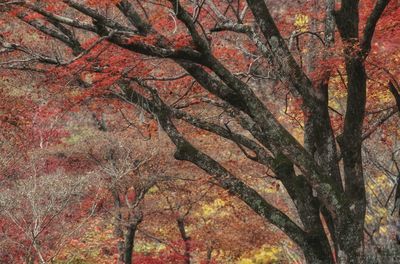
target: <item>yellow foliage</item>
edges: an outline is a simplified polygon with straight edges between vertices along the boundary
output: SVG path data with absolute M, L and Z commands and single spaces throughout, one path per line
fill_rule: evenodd
M 282 252 L 281 248 L 275 247 L 265 247 L 265 246 L 260 249 L 256 250 L 251 253 L 253 255 L 250 257 L 245 257 L 240 259 L 237 263 L 238 264 L 267 264 L 276 263 L 281 260 Z
M 202 206 L 202 214 L 204 217 L 208 217 L 215 214 L 218 210 L 226 204 L 226 202 L 221 199 L 217 198 L 219 199 L 214 200 L 213 203 Z
M 379 231 L 380 234 L 387 234 L 388 228 L 387 230 L 387 226 L 380 226 Z
M 365 223 L 367 224 L 371 224 L 372 223 L 374 219 L 372 215 L 368 214 L 366 214 L 365 219 Z
M 214 200 L 214 206 L 221 207 L 225 205 L 225 201 L 224 201 L 221 199 L 218 199 Z
M 248 258 L 246 258 L 239 260 L 240 261 L 236 264 L 253 264 L 253 261 L 252 260 Z
M 148 191 L 149 194 L 157 193 L 159 190 L 157 186 L 152 186 L 154 187 L 151 187 Z
M 388 215 L 387 209 L 385 208 L 380 207 L 378 208 L 377 209 L 378 213 L 380 217 L 384 217 Z
M 105 264 L 113 262 L 113 255 L 109 255 L 105 256 L 102 252 L 102 248 L 109 248 L 102 245 L 111 245 L 115 243 L 115 239 L 113 235 L 113 228 L 111 224 L 107 226 L 102 226 L 102 224 L 98 219 L 89 223 L 86 227 L 87 231 L 83 233 L 81 239 L 72 239 L 61 251 L 57 257 L 54 261 L 55 264 L 69 263 L 74 264 L 94 263 L 99 264 Z
M 301 14 L 297 14 L 296 13 L 295 18 L 294 26 L 299 29 L 299 30 L 303 32 L 307 30 L 308 29 L 309 17 L 305 15 Z
M 154 252 L 158 252 L 165 249 L 166 247 L 165 245 L 155 242 L 141 242 L 136 244 L 134 249 L 136 253 L 137 252 L 142 252 L 147 253 Z

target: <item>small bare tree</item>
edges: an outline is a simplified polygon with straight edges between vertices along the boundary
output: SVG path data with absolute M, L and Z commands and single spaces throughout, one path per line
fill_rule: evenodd
M 97 137 L 95 146 L 90 150 L 90 156 L 99 166 L 99 173 L 101 181 L 104 186 L 110 193 L 112 197 L 114 206 L 114 230 L 115 234 L 118 239 L 119 263 L 132 264 L 133 251 L 135 240 L 135 235 L 139 225 L 143 219 L 143 202 L 145 195 L 156 182 L 162 178 L 159 168 L 153 161 L 156 156 L 156 151 L 133 151 L 138 149 L 137 146 L 130 146 L 128 142 L 106 138 L 106 143 L 100 145 Z
M 24 249 L 23 256 L 26 263 L 34 263 L 37 259 L 41 263 L 49 263 L 57 254 L 68 239 L 73 235 L 77 228 L 66 228 L 70 224 L 64 218 L 66 212 L 72 210 L 73 206 L 79 203 L 84 196 L 88 188 L 89 184 L 87 176 L 73 176 L 65 174 L 61 171 L 51 174 L 43 174 L 39 173 L 35 165 L 30 165 L 27 177 L 15 180 L 14 179 L 1 186 L 0 193 L 0 217 L 9 223 L 7 230 L 2 231 L 8 234 L 1 234 L 9 238 L 8 241 L 20 244 L 20 247 Z

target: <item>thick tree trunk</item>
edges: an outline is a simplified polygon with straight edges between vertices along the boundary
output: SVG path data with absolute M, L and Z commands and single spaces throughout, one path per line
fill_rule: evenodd
M 279 178 L 287 190 L 291 198 L 294 202 L 298 213 L 307 234 L 306 243 L 302 247 L 307 263 L 333 263 L 333 256 L 330 245 L 320 218 L 320 204 L 315 196 L 313 197 L 311 188 L 302 175 L 296 175 L 294 169 L 293 164 L 286 158 L 282 155 L 277 156 L 278 163 L 274 170 L 277 178 Z
M 125 237 L 124 254 L 123 259 L 124 257 L 124 263 L 126 264 L 130 264 L 132 263 L 132 259 L 134 242 L 135 235 L 137 228 L 137 224 L 135 223 L 129 225 L 126 236 Z
M 325 235 L 326 234 L 321 234 L 317 235 L 313 235 L 308 237 L 307 236 L 308 246 L 302 248 L 306 262 L 312 264 L 327 264 L 334 263 L 333 255 L 329 244 Z
M 123 256 L 124 264 L 132 264 L 133 258 L 133 253 L 135 237 L 138 225 L 140 224 L 143 218 L 142 212 L 138 211 L 139 212 L 135 212 L 130 224 L 129 225 L 126 232 L 124 244 L 124 249 Z
M 372 26 L 371 16 L 368 19 L 366 30 L 363 37 L 360 42 L 359 33 L 359 0 L 343 0 L 339 10 L 335 12 L 335 17 L 338 28 L 344 44 L 344 55 L 347 77 L 347 96 L 346 113 L 344 122 L 343 133 L 338 139 L 342 154 L 345 188 L 345 193 L 348 201 L 344 206 L 347 210 L 340 213 L 339 217 L 335 220 L 336 234 L 336 242 L 338 246 L 338 263 L 364 263 L 364 220 L 366 209 L 366 203 L 365 184 L 363 172 L 362 153 L 361 155 L 363 121 L 365 116 L 366 96 L 366 83 L 367 77 L 364 63 L 371 40 L 368 36 L 374 26 L 371 29 L 368 25 Z M 377 13 L 376 8 L 382 11 L 389 1 L 378 1 L 372 13 Z M 376 22 L 373 14 L 372 19 Z
M 364 61 L 360 53 L 357 49 L 357 43 L 349 42 L 344 52 L 346 56 L 346 70 L 348 77 L 348 95 L 343 135 L 338 140 L 342 151 L 345 187 L 345 192 L 347 197 L 350 202 L 347 204 L 349 211 L 345 214 L 341 214 L 337 224 L 338 256 L 339 263 L 363 263 L 364 247 L 363 243 L 364 237 L 364 220 L 366 209 L 366 200 L 365 185 L 361 150 L 362 144 L 362 127 L 365 114 L 366 94 L 366 75 Z
M 351 216 L 345 215 L 341 217 L 340 222 L 336 228 L 337 232 L 337 236 L 338 250 L 337 254 L 338 258 L 338 263 L 342 264 L 353 264 L 364 263 L 364 238 L 363 234 L 364 224 L 357 221 Z

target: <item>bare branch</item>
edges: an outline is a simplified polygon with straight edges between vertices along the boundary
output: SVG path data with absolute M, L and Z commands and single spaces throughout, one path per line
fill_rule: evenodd
M 132 33 L 137 33 L 137 31 L 132 29 L 129 27 L 124 26 L 117 22 L 102 15 L 96 10 L 82 4 L 77 1 L 73 0 L 63 0 L 64 3 L 86 15 L 100 22 L 108 27 L 109 27 L 116 30 L 129 32 Z

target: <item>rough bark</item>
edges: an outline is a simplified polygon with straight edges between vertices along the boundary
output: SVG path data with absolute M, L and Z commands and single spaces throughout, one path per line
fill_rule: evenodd
M 133 262 L 133 253 L 135 238 L 136 233 L 138 225 L 140 224 L 143 218 L 142 214 L 139 210 L 135 210 L 135 211 L 128 225 L 127 230 L 125 236 L 123 257 L 124 261 L 124 264 L 132 264 Z
M 296 175 L 292 163 L 283 156 L 279 157 L 275 160 L 279 160 L 274 168 L 274 171 L 276 175 L 281 181 L 287 190 L 296 207 L 307 234 L 307 239 L 310 246 L 303 248 L 304 253 L 307 263 L 334 263 L 330 245 L 320 218 L 320 203 L 312 194 L 312 189 L 302 175 Z
M 343 51 L 344 55 L 347 77 L 347 87 L 348 91 L 343 133 L 338 140 L 341 148 L 344 169 L 345 189 L 346 195 L 351 202 L 348 206 L 350 211 L 342 214 L 340 218 L 336 219 L 336 236 L 339 249 L 338 253 L 339 263 L 362 263 L 364 254 L 363 249 L 363 241 L 364 217 L 366 209 L 366 200 L 361 149 L 362 145 L 362 127 L 365 114 L 366 94 L 366 72 L 364 62 L 367 55 L 370 49 L 373 34 L 377 21 L 382 14 L 389 1 L 377 1 L 372 13 L 367 20 L 367 23 L 360 41 L 359 34 L 359 1 L 349 0 L 343 0 L 341 7 L 335 14 L 336 23 L 345 46 Z
M 371 48 L 371 43 L 376 26 L 390 0 L 378 0 L 368 19 L 361 37 L 359 37 L 359 0 L 342 0 L 340 9 L 334 12 L 334 0 L 326 0 L 325 45 L 332 45 L 334 38 L 334 18 L 344 44 L 343 54 L 346 68 L 348 93 L 343 133 L 336 138 L 331 127 L 328 106 L 328 85 L 330 72 L 326 72 L 318 83 L 312 83 L 305 72 L 292 55 L 280 33 L 264 1 L 246 0 L 262 34 L 258 37 L 255 27 L 225 20 L 214 31 L 229 30 L 246 34 L 273 66 L 279 77 L 290 88 L 294 95 L 302 99 L 306 115 L 305 128 L 305 142 L 304 147 L 285 129 L 249 86 L 238 78 L 213 56 L 208 40 L 199 32 L 191 16 L 178 1 L 170 1 L 174 7 L 176 17 L 185 25 L 192 38 L 195 48 L 189 47 L 174 49 L 163 36 L 157 33 L 136 10 L 132 2 L 125 0 L 120 1 L 117 6 L 131 24 L 126 26 L 77 1 L 63 0 L 67 5 L 92 19 L 92 24 L 48 12 L 35 5 L 25 4 L 27 8 L 44 16 L 55 27 L 50 27 L 36 20 L 24 20 L 24 14 L 20 13 L 19 18 L 43 33 L 64 43 L 77 55 L 85 52 L 67 26 L 96 33 L 102 37 L 107 37 L 108 41 L 129 51 L 164 59 L 171 59 L 183 68 L 204 88 L 239 112 L 240 123 L 255 139 L 244 136 L 217 125 L 204 121 L 166 105 L 150 87 L 144 87 L 151 92 L 152 100 L 148 99 L 129 88 L 129 84 L 121 84 L 124 94 L 118 94 L 119 98 L 143 108 L 157 117 L 161 126 L 176 146 L 175 158 L 191 162 L 211 175 L 216 182 L 239 198 L 257 213 L 282 230 L 303 249 L 306 258 L 309 263 L 333 263 L 332 253 L 320 217 L 321 211 L 329 226 L 339 263 L 363 263 L 363 231 L 366 202 L 361 151 L 363 137 L 362 132 L 366 100 L 366 72 L 364 62 Z M 247 157 L 272 169 L 288 191 L 295 204 L 304 228 L 298 225 L 286 215 L 266 201 L 263 197 L 216 161 L 193 146 L 174 125 L 173 118 L 181 119 L 194 126 L 209 131 L 232 141 L 253 151 L 256 156 Z M 128 225 L 124 244 L 119 246 L 124 250 L 123 262 L 131 264 L 135 233 L 138 225 L 142 220 L 141 214 L 134 213 Z M 140 41 L 126 42 L 130 37 L 137 34 L 145 36 L 151 33 L 157 35 L 158 42 L 151 45 Z M 35 60 L 42 63 L 60 65 L 59 59 L 36 54 Z M 336 139 L 340 146 L 344 175 L 343 184 L 336 147 Z M 2 46 L 27 53 L 32 52 L 19 46 L 11 46 L 1 39 Z M 181 222 L 177 222 L 186 246 L 187 236 Z M 392 84 L 390 88 L 397 101 L 399 93 Z M 301 170 L 301 175 L 296 175 L 294 166 Z M 226 19 L 220 13 L 219 19 Z M 190 253 L 186 257 L 190 262 Z M 185 249 L 190 251 L 190 244 Z M 315 190 L 317 197 L 312 196 Z

